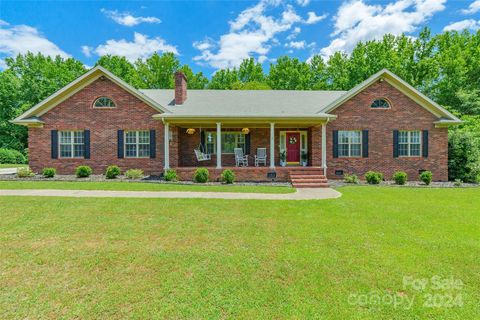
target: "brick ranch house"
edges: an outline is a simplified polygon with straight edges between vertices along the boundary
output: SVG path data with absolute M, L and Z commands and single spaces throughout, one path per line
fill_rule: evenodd
M 181 72 L 175 73 L 175 90 L 135 89 L 102 67 L 95 67 L 11 122 L 28 127 L 29 162 L 33 171 L 39 172 L 45 167 L 55 167 L 60 174 L 72 174 L 78 165 L 89 165 L 97 175 L 103 173 L 108 165 L 116 164 L 124 170 L 133 168 L 142 169 L 147 174 L 159 175 L 169 168 L 175 168 L 182 179 L 190 180 L 196 167 L 209 167 L 211 180 L 216 180 L 225 167 L 234 170 L 239 181 L 286 181 L 293 176 L 308 186 L 322 185 L 326 178 L 342 178 L 346 173 L 362 176 L 369 170 L 381 171 L 388 180 L 398 170 L 406 171 L 411 179 L 416 179 L 421 170 L 432 170 L 434 180 L 448 180 L 448 126 L 460 123 L 459 119 L 392 73 L 387 70 L 380 71 L 349 91 L 272 91 L 187 90 L 187 80 Z M 235 167 L 234 148 L 241 148 L 248 157 L 248 166 Z M 266 165 L 254 166 L 254 157 L 259 147 L 267 152 Z

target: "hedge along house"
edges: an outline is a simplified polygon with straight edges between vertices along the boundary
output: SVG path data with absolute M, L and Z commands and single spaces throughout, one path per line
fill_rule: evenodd
M 101 67 L 97 66 L 15 119 L 13 123 L 28 126 L 30 166 L 37 173 L 44 167 L 55 167 L 59 173 L 72 174 L 77 165 L 90 165 L 97 174 L 103 173 L 108 165 L 117 164 L 124 170 L 131 168 L 143 169 L 147 174 L 160 174 L 167 168 L 175 168 L 182 179 L 190 179 L 196 167 L 209 167 L 212 180 L 217 179 L 224 168 L 234 169 L 238 181 L 286 181 L 290 179 L 298 186 L 324 186 L 327 178 L 341 178 L 346 174 L 364 175 L 367 170 L 381 171 L 388 179 L 396 170 L 406 171 L 411 178 L 416 178 L 421 170 L 431 170 L 435 180 L 448 180 L 448 126 L 460 123 L 459 119 L 387 70 L 382 70 L 349 91 L 272 91 L 187 90 L 187 80 L 181 72 L 175 73 L 175 90 L 137 90 Z M 266 161 L 255 167 L 254 155 L 266 152 Z M 235 148 L 248 157 L 237 167 Z

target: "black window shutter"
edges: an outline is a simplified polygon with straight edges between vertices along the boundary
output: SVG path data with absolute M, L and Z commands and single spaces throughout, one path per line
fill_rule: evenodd
M 84 158 L 86 159 L 90 159 L 90 130 L 84 130 Z
M 422 135 L 422 153 L 423 157 L 428 157 L 429 139 L 429 135 L 428 130 L 423 130 Z
M 51 158 L 53 159 L 57 159 L 58 157 L 58 130 L 51 130 Z
M 249 155 L 250 154 L 251 138 L 250 140 L 251 136 L 251 135 L 250 133 L 245 135 L 245 154 Z
M 150 130 L 150 158 L 156 158 L 156 130 L 152 130 L 154 129 Z
M 205 132 L 203 131 L 201 131 L 200 136 L 200 146 L 201 150 L 199 151 L 206 153 L 206 143 Z
M 362 157 L 367 158 L 369 153 L 368 146 L 369 148 L 369 143 L 368 138 L 369 140 L 368 131 L 369 130 L 363 130 L 362 133 Z
M 117 133 L 117 155 L 119 159 L 122 158 L 124 158 L 124 131 L 122 130 L 118 130 Z
M 396 158 L 399 156 L 399 132 L 398 130 L 394 130 L 393 133 L 393 157 Z
M 338 130 L 333 130 L 333 156 L 334 158 L 338 158 Z

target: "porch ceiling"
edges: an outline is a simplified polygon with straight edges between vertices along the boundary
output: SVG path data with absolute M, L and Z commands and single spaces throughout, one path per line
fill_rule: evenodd
M 193 116 L 166 114 L 160 114 L 152 116 L 156 119 L 175 125 L 183 127 L 194 127 L 200 125 L 205 128 L 216 128 L 216 123 L 220 122 L 223 128 L 234 127 L 245 127 L 245 126 L 257 128 L 270 128 L 270 123 L 274 123 L 276 128 L 299 127 L 304 127 L 319 126 L 327 122 L 336 118 L 336 116 L 327 114 L 305 115 L 293 115 L 253 116 L 233 116 L 225 115 L 221 116 L 215 115 L 210 116 L 206 115 L 200 116 Z

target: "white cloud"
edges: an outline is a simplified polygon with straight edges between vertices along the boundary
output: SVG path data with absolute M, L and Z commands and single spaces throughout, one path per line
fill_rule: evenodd
M 467 14 L 474 14 L 480 11 L 480 0 L 476 0 L 469 5 L 468 9 L 461 10 L 462 13 Z
M 314 13 L 316 12 L 308 12 L 308 17 L 305 21 L 306 24 L 313 24 L 317 23 L 322 20 L 324 20 L 327 16 L 327 14 L 322 14 L 324 15 L 318 16 Z
M 233 21 L 229 21 L 230 29 L 228 33 L 221 35 L 219 41 L 213 41 L 209 39 L 194 42 L 193 46 L 202 52 L 193 59 L 199 63 L 206 63 L 215 68 L 228 68 L 238 66 L 246 58 L 256 55 L 258 60 L 266 61 L 269 52 L 272 46 L 278 41 L 275 37 L 278 34 L 290 30 L 295 23 L 302 23 L 302 18 L 295 11 L 291 5 L 286 5 L 279 18 L 267 14 L 267 10 L 274 6 L 278 6 L 279 2 L 275 1 L 261 0 L 259 3 L 242 11 Z
M 437 12 L 444 10 L 445 8 L 444 4 L 446 0 L 399 0 L 395 2 L 384 5 L 369 5 L 364 3 L 363 0 L 353 0 L 342 4 L 334 18 L 334 30 L 331 36 L 336 36 L 327 47 L 321 48 L 320 53 L 325 59 L 337 51 L 350 52 L 359 41 L 366 41 L 376 39 L 380 39 L 386 34 L 391 34 L 398 35 L 404 33 L 411 33 L 433 16 Z
M 290 42 L 285 44 L 285 48 L 286 47 L 297 49 L 301 49 L 305 48 L 306 44 L 306 42 L 304 41 L 290 41 Z
M 303 7 L 307 6 L 310 2 L 310 0 L 296 0 L 297 4 Z
M 64 58 L 70 57 L 70 55 L 63 51 L 55 44 L 49 40 L 40 32 L 37 29 L 27 25 L 12 25 L 0 19 L 0 56 L 4 57 L 9 56 L 15 56 L 19 54 L 24 54 L 28 52 L 37 53 L 41 53 L 44 55 L 53 57 L 58 55 Z M 4 62 L 0 60 L 0 68 L 5 67 Z
M 478 21 L 477 21 L 473 19 L 467 19 L 461 21 L 455 22 L 448 25 L 443 28 L 443 31 L 461 31 L 465 29 L 474 30 L 476 30 L 475 31 L 480 29 L 480 20 Z
M 121 13 L 116 10 L 111 10 L 101 9 L 101 12 L 105 14 L 108 18 L 110 18 L 120 25 L 122 25 L 130 27 L 137 25 L 141 23 L 159 23 L 162 21 L 161 20 L 155 17 L 144 17 L 140 16 L 136 17 L 129 13 L 125 12 Z
M 292 40 L 296 38 L 301 31 L 301 28 L 299 27 L 295 27 L 291 33 L 286 37 L 286 40 Z
M 112 55 L 125 56 L 127 60 L 134 61 L 140 58 L 141 59 L 147 58 L 155 52 L 171 52 L 178 55 L 177 47 L 167 44 L 165 40 L 159 37 L 151 38 L 140 33 L 134 32 L 134 40 L 130 42 L 124 39 L 118 40 L 107 40 L 105 44 L 101 44 L 94 49 L 90 48 L 88 52 L 93 52 L 100 56 L 109 54 Z
M 93 48 L 89 46 L 83 45 L 85 46 L 81 46 L 82 53 L 87 57 L 91 57 Z

